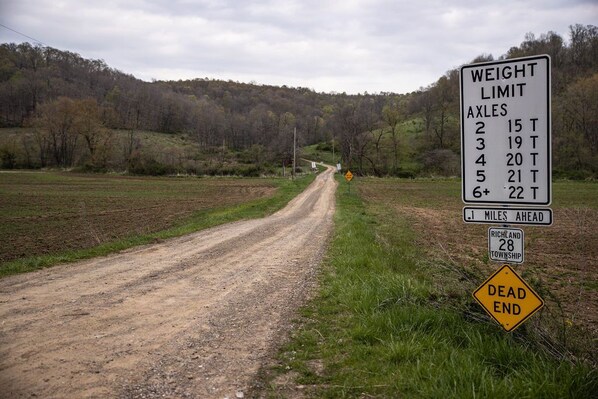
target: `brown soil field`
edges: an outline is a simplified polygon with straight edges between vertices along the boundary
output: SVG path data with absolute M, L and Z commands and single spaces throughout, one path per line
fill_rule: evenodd
M 1 172 L 0 177 L 0 263 L 20 258 L 86 248 L 135 235 L 157 232 L 174 226 L 198 212 L 234 205 L 273 195 L 277 187 L 266 179 L 204 178 L 162 178 L 60 173 L 50 172 Z
M 525 263 L 513 266 L 515 270 L 534 287 L 547 303 L 544 310 L 563 328 L 574 334 L 592 336 L 588 341 L 594 348 L 583 348 L 595 354 L 598 337 L 598 210 L 598 184 L 563 182 L 556 182 L 552 207 L 554 214 L 554 224 L 547 227 L 517 226 L 525 231 Z M 463 268 L 467 273 L 475 274 L 479 285 L 501 265 L 488 259 L 488 228 L 493 225 L 465 224 L 462 219 L 463 204 L 460 197 L 460 182 L 454 181 L 418 182 L 366 179 L 357 188 L 366 201 L 384 204 L 391 207 L 397 215 L 408 219 L 417 233 L 418 243 L 431 258 Z

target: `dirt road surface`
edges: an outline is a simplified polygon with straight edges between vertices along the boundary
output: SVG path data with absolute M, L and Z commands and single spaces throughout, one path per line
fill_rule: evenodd
M 221 398 L 247 395 L 259 369 L 272 355 L 291 326 L 291 320 L 314 286 L 316 272 L 332 228 L 335 184 L 331 169 L 320 175 L 309 188 L 278 213 L 263 219 L 238 222 L 110 256 L 6 278 L 0 280 L 0 398 Z

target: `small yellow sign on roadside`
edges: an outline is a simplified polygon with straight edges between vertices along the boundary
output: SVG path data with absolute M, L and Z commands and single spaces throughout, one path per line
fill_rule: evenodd
M 350 172 L 352 171 L 347 171 L 346 175 L 345 173 L 345 178 L 349 183 L 352 180 L 353 176 L 354 175 Z
M 473 296 L 492 318 L 498 322 L 507 332 L 514 330 L 532 315 L 544 306 L 544 302 L 522 278 L 508 265 L 504 265 L 484 282 L 473 294 Z

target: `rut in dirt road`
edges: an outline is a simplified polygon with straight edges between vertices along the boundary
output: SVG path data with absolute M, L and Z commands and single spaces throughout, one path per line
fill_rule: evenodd
M 97 259 L 6 278 L 0 280 L 0 398 L 143 398 L 164 397 L 215 398 L 234 397 L 238 391 L 246 392 L 254 381 L 259 367 L 267 361 L 290 327 L 294 312 L 305 300 L 315 281 L 314 277 L 332 229 L 336 183 L 331 168 L 320 175 L 309 187 L 282 210 L 267 218 L 228 224 L 179 238 Z

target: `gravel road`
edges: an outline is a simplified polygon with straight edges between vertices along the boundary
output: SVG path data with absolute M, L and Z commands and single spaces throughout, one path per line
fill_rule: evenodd
M 233 398 L 247 395 L 261 365 L 266 364 L 292 325 L 291 320 L 313 289 L 318 268 L 332 229 L 335 184 L 332 168 L 318 176 L 314 183 L 282 210 L 267 218 L 233 223 L 152 245 L 140 247 L 109 256 L 6 278 L 0 280 L 0 398 Z

